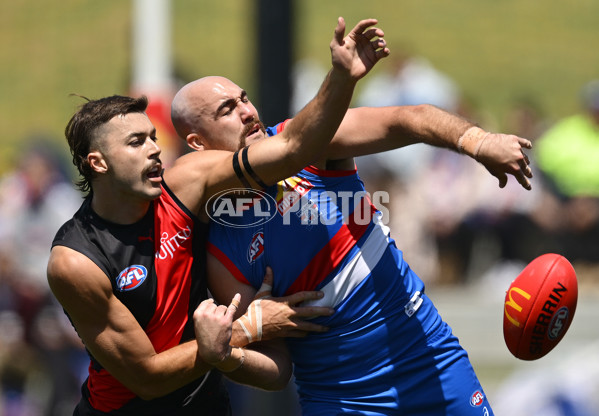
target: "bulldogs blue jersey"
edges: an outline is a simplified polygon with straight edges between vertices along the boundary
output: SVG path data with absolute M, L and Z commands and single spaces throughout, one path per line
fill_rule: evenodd
M 242 210 L 214 212 L 210 233 L 209 251 L 219 259 L 237 279 L 259 289 L 268 265 L 274 273 L 273 295 L 278 297 L 304 290 L 322 290 L 326 296 L 309 304 L 334 307 L 336 311 L 331 317 L 315 317 L 314 321 L 329 327 L 330 331 L 287 340 L 294 364 L 294 373 L 304 415 L 327 415 L 357 412 L 375 415 L 397 414 L 416 415 L 490 415 L 491 410 L 464 351 L 425 293 L 423 281 L 408 267 L 383 221 L 382 213 L 375 208 L 356 171 L 327 171 L 310 166 L 260 193 L 255 191 L 252 204 L 236 204 Z

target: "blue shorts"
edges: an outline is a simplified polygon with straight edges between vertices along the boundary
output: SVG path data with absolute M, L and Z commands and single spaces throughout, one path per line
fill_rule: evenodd
M 465 351 L 446 323 L 442 321 L 429 298 L 424 294 L 422 307 L 412 319 L 386 321 L 385 329 L 389 330 L 388 326 L 396 322 L 403 330 L 400 343 L 410 345 L 383 366 L 370 371 L 367 382 L 354 381 L 356 386 L 338 380 L 335 387 L 326 392 L 318 388 L 301 389 L 300 399 L 303 416 L 360 415 L 380 416 L 384 415 L 429 416 L 493 416 L 493 412 Z M 407 341 L 405 335 L 418 333 L 418 326 L 426 326 L 426 336 L 414 342 L 415 338 Z M 399 347 L 397 338 L 385 342 L 379 337 L 378 348 L 383 348 L 389 342 Z M 367 357 L 363 356 L 351 363 L 363 366 L 369 366 Z M 354 345 L 354 356 L 359 355 Z M 436 321 L 431 325 L 431 319 Z

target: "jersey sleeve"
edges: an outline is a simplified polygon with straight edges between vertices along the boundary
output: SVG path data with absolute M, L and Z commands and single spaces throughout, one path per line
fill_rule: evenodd
M 266 131 L 269 137 L 273 136 L 282 132 L 284 129 L 286 125 L 291 119 L 286 119 L 286 120 L 275 125 L 271 127 L 266 127 Z

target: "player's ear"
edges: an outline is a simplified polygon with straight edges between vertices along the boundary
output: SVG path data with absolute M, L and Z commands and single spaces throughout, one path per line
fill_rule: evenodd
M 186 141 L 189 147 L 193 149 L 198 151 L 205 150 L 205 146 L 202 137 L 196 133 L 191 133 L 186 136 Z
M 92 170 L 98 173 L 105 173 L 108 169 L 107 164 L 101 152 L 97 151 L 92 151 L 87 156 L 87 161 Z

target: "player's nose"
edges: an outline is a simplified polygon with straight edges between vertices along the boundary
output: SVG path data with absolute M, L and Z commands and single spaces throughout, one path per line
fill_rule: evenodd
M 255 117 L 251 107 L 248 105 L 244 103 L 240 103 L 238 107 L 241 118 L 244 123 L 247 123 L 248 121 L 252 121 Z
M 161 151 L 161 149 L 157 142 L 153 140 L 149 140 L 150 144 L 149 149 L 150 156 L 156 156 L 160 155 Z

